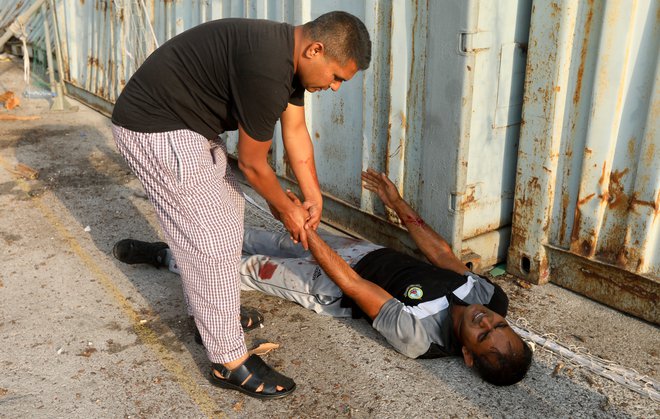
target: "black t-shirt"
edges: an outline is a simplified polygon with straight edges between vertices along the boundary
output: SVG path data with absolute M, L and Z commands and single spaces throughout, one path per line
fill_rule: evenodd
M 116 102 L 112 117 L 112 123 L 137 132 L 162 132 L 180 129 L 190 129 L 211 140 L 224 131 L 237 130 L 239 122 L 249 135 L 259 141 L 271 140 L 276 122 L 289 103 L 300 106 L 304 105 L 304 89 L 294 74 L 293 60 L 294 46 L 294 27 L 288 24 L 263 20 L 241 19 L 221 19 L 201 24 L 170 39 L 150 55 L 132 77 Z
M 458 274 L 453 271 L 440 268 L 389 248 L 381 248 L 366 255 L 355 265 L 354 269 L 361 277 L 379 285 L 395 298 L 408 306 L 415 306 L 421 303 L 448 296 L 455 290 L 466 282 L 466 277 Z M 508 305 L 508 298 L 503 290 L 494 283 L 495 291 L 491 300 L 486 306 L 501 315 L 506 316 Z M 363 317 L 364 314 L 350 298 L 343 297 L 342 305 L 352 307 L 354 318 Z

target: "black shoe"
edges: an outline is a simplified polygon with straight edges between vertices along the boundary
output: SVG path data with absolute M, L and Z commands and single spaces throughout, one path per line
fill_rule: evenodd
M 242 328 L 244 332 L 247 332 L 257 328 L 261 327 L 264 320 L 263 316 L 256 308 L 240 306 L 240 319 Z M 194 329 L 194 339 L 197 344 L 203 345 L 202 337 L 196 325 L 193 325 Z
M 169 246 L 163 242 L 146 242 L 130 239 L 123 239 L 116 243 L 113 248 L 113 254 L 115 258 L 122 262 L 129 264 L 150 264 L 157 268 L 164 267 L 168 267 L 165 263 L 166 250 Z

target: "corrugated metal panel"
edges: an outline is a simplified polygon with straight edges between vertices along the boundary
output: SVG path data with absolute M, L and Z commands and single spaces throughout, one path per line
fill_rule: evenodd
M 188 28 L 208 20 L 225 17 L 264 18 L 300 24 L 331 10 L 346 10 L 363 19 L 374 41 L 372 66 L 343 86 L 339 93 L 307 94 L 307 120 L 316 150 L 319 179 L 327 197 L 324 212 L 327 221 L 394 247 L 413 247 L 398 223 L 371 194 L 360 187 L 360 171 L 370 166 L 386 172 L 427 222 L 447 238 L 456 252 L 475 263 L 490 265 L 503 258 L 508 243 L 513 195 L 517 137 L 519 130 L 523 75 L 531 2 L 522 0 L 441 2 L 409 0 L 338 0 L 325 2 L 306 0 L 200 0 L 178 1 L 142 0 L 88 1 L 64 0 L 56 2 L 67 78 L 71 92 L 107 112 L 132 73 L 156 46 Z M 271 162 L 283 183 L 292 184 L 285 160 L 279 130 L 276 131 Z M 230 150 L 235 150 L 235 137 L 230 135 Z
M 651 321 L 660 322 L 660 254 L 658 250 L 660 191 L 660 141 L 657 133 L 660 108 L 660 75 L 658 66 L 660 2 L 648 1 L 575 2 L 535 3 L 532 16 L 532 27 L 523 112 L 524 123 L 521 133 L 512 240 L 508 264 L 510 270 L 540 284 L 550 280 Z
M 15 38 L 25 39 L 28 46 L 28 54 L 44 67 L 46 59 L 45 54 L 45 41 L 44 12 L 40 6 L 38 10 L 27 19 L 24 24 L 16 27 L 18 34 Z M 34 3 L 28 1 L 0 0 L 0 27 L 2 30 L 1 34 L 20 16 L 28 11 Z M 11 51 L 22 55 L 22 42 L 17 39 L 13 39 Z M 51 45 L 54 41 L 53 33 L 54 29 L 52 18 L 49 14 L 49 24 Z M 36 51 L 32 48 L 34 46 L 38 47 Z

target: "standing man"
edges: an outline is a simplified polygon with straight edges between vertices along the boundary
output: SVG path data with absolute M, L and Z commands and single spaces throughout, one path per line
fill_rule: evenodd
M 371 56 L 371 42 L 365 26 L 357 17 L 344 12 L 329 12 L 302 26 L 261 20 L 225 19 L 202 24 L 171 39 L 155 51 L 134 74 L 117 100 L 112 117 L 113 133 L 119 150 L 141 182 L 156 211 L 167 241 L 180 269 L 189 314 L 193 316 L 212 365 L 213 383 L 260 398 L 278 398 L 289 394 L 296 388 L 293 380 L 273 370 L 255 355 L 248 357 L 239 315 L 240 299 L 238 270 L 243 236 L 243 196 L 227 162 L 226 146 L 218 134 L 238 129 L 238 164 L 248 181 L 268 202 L 274 216 L 281 220 L 293 239 L 307 249 L 306 229 L 315 229 L 320 222 L 323 204 L 315 167 L 313 148 L 304 117 L 304 91 L 338 90 L 342 83 L 368 67 Z M 292 203 L 280 186 L 266 159 L 278 118 L 281 122 L 284 147 L 304 198 L 302 207 Z

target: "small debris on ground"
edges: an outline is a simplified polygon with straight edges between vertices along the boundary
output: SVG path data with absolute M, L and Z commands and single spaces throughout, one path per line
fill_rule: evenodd
M 24 116 L 20 115 L 8 114 L 0 113 L 0 120 L 36 120 L 41 118 L 40 116 L 32 115 Z
M 558 362 L 553 371 L 551 375 L 554 377 L 556 377 L 564 367 L 564 363 L 560 361 L 561 362 Z
M 236 412 L 240 412 L 242 410 L 243 406 L 243 401 L 237 401 L 233 406 L 233 410 Z
M 90 347 L 86 347 L 78 356 L 90 357 L 93 353 L 97 352 L 97 349 L 93 347 L 89 346 Z
M 37 170 L 30 167 L 21 163 L 17 163 L 14 168 L 13 173 L 24 179 L 31 180 L 37 179 L 39 177 L 39 173 Z
M 489 271 L 489 274 L 493 277 L 501 276 L 502 275 L 506 274 L 506 264 L 499 264 Z
M 20 105 L 20 99 L 11 91 L 7 91 L 1 95 L 0 96 L 0 102 L 2 102 L 7 110 L 11 110 Z
M 514 281 L 516 285 L 525 289 L 530 289 L 532 288 L 531 284 L 523 280 L 519 279 L 515 279 Z
M 279 344 L 270 342 L 262 342 L 255 347 L 249 350 L 248 353 L 250 355 L 254 354 L 259 355 L 264 355 L 271 351 L 279 348 L 280 346 Z

